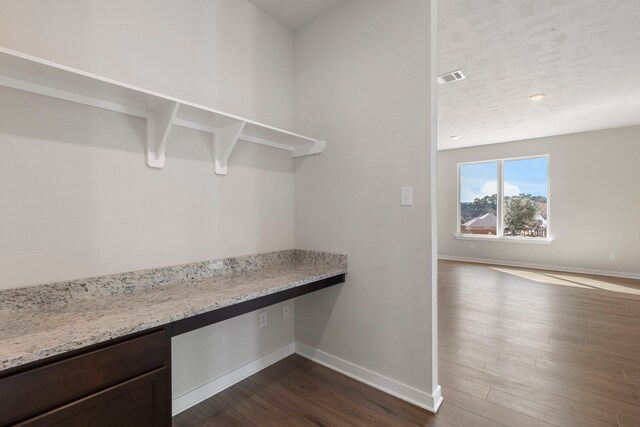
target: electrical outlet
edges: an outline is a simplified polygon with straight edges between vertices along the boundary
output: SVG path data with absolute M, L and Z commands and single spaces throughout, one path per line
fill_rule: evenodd
M 283 312 L 283 320 L 285 320 L 289 319 L 290 313 L 289 308 L 289 304 L 284 304 L 282 308 Z
M 609 260 L 611 261 L 615 261 L 616 259 L 616 253 L 611 252 L 609 255 Z
M 470 243 L 470 247 L 471 249 L 475 249 L 475 243 Z
M 260 323 L 260 328 L 266 327 L 268 322 L 267 313 L 266 311 L 259 313 Z

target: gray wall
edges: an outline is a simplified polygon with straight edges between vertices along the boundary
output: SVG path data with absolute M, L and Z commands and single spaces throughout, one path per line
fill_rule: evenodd
M 230 159 L 229 175 L 223 177 L 213 174 L 211 135 L 174 127 L 168 140 L 166 169 L 149 169 L 145 163 L 145 123 L 137 118 L 0 88 L 0 288 L 91 276 L 294 247 L 293 163 L 288 152 L 240 142 Z M 70 66 L 278 126 L 292 128 L 293 34 L 244 0 L 179 1 L 161 0 L 128 1 L 40 0 L 3 1 L 0 16 L 0 45 Z M 174 396 L 182 394 L 237 367 L 293 341 L 293 319 L 283 323 L 279 309 L 273 308 L 268 328 L 259 329 L 256 312 L 174 340 Z
M 433 352 L 434 274 L 431 225 L 433 201 L 431 160 L 435 160 L 435 135 L 431 62 L 434 12 L 427 1 L 354 0 L 297 32 L 294 39 L 295 121 L 299 131 L 324 136 L 330 142 L 324 155 L 296 161 L 295 177 L 296 247 L 346 253 L 349 257 L 349 271 L 346 284 L 296 301 L 296 340 L 333 357 L 384 376 L 426 394 L 432 394 L 436 387 Z M 400 207 L 400 188 L 403 184 L 414 187 L 414 207 Z
M 439 224 L 439 255 L 447 257 L 459 257 L 512 263 L 533 264 L 564 269 L 591 271 L 598 273 L 640 277 L 640 255 L 635 245 L 640 239 L 640 228 L 637 224 L 640 213 L 640 181 L 637 164 L 640 153 L 640 126 L 566 135 L 438 152 L 439 164 L 438 194 Z M 548 245 L 496 242 L 473 242 L 476 247 L 472 249 L 469 241 L 455 239 L 457 212 L 457 163 L 463 162 L 534 155 L 550 153 L 550 213 L 552 242 Z M 616 253 L 616 261 L 609 261 L 610 252 Z

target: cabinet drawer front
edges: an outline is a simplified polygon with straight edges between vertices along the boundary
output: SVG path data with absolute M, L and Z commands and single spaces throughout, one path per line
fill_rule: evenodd
M 171 424 L 171 419 L 167 396 L 166 368 L 159 369 L 142 375 L 63 406 L 16 425 L 16 427 L 116 427 L 165 427 Z
M 97 391 L 134 377 L 148 371 L 165 365 L 167 355 L 166 344 L 166 336 L 164 331 L 159 331 L 150 334 L 115 344 L 17 374 L 0 380 L 0 426 L 18 421 L 88 395 Z

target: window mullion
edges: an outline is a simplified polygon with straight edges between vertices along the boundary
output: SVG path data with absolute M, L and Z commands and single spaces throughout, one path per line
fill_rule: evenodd
M 496 223 L 497 225 L 496 236 L 503 237 L 503 207 L 504 200 L 503 193 L 504 188 L 503 175 L 503 170 L 504 160 L 498 160 L 497 165 L 498 169 L 497 174 L 497 213 L 496 212 L 497 219 Z
M 461 215 L 461 167 L 459 163 L 457 166 L 457 214 L 456 219 L 457 227 L 456 234 L 462 234 Z

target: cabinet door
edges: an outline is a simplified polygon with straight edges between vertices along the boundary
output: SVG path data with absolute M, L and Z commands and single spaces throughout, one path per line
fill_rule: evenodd
M 88 426 L 97 427 L 167 427 L 171 424 L 170 408 L 168 407 L 167 372 L 165 368 L 161 368 L 109 388 L 36 417 L 18 424 L 19 426 L 38 427 L 48 426 L 67 427 L 84 427 Z
M 167 365 L 167 337 L 164 331 L 158 331 L 115 343 L 107 342 L 100 348 L 30 369 L 0 379 L 0 426 L 12 425 L 19 421 L 32 418 L 39 414 L 45 413 L 124 382 L 145 373 Z

